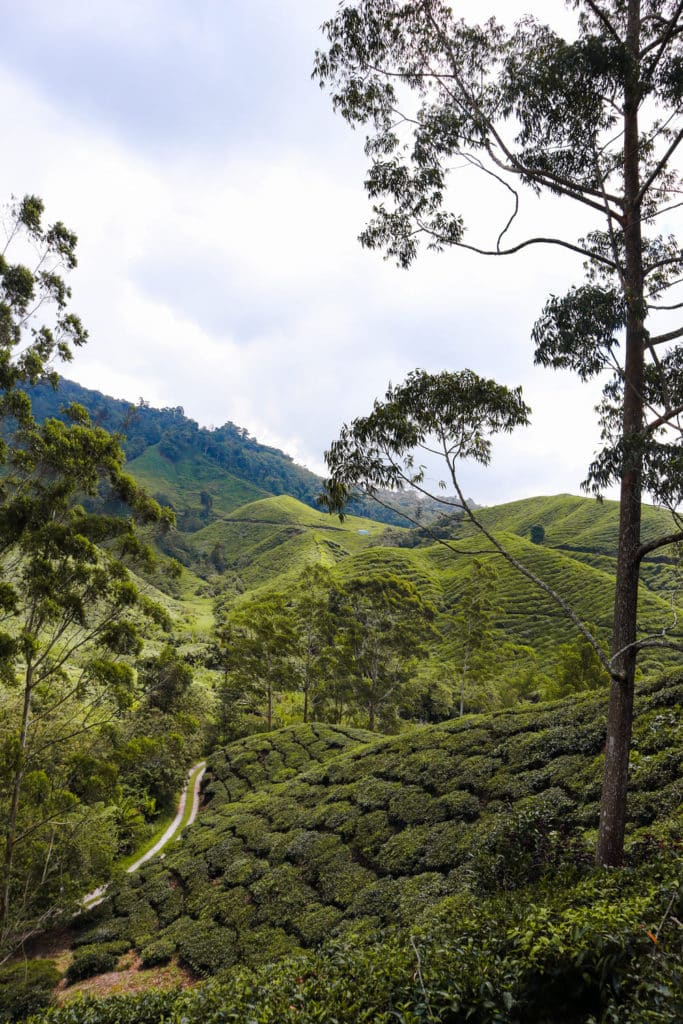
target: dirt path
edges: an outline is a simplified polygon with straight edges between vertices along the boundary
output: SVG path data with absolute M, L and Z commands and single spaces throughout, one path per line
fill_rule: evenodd
M 199 807 L 199 796 L 201 783 L 206 767 L 206 762 L 202 761 L 192 767 L 180 797 L 176 817 L 156 843 L 137 860 L 127 868 L 127 873 L 134 873 L 145 863 L 160 852 L 178 832 L 182 828 L 192 824 L 196 818 Z M 84 908 L 89 909 L 95 906 L 103 900 L 108 885 L 102 885 L 82 898 L 81 904 Z M 188 814 L 187 809 L 188 793 L 191 787 L 191 805 Z

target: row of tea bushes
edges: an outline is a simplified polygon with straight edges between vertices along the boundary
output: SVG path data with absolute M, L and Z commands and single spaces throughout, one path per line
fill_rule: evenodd
M 175 851 L 115 885 L 109 900 L 82 918 L 88 943 L 129 940 L 150 964 L 175 956 L 198 977 L 241 963 L 265 963 L 352 930 L 372 937 L 390 925 L 408 925 L 430 918 L 442 902 L 470 893 L 481 899 L 499 891 L 513 891 L 564 869 L 585 870 L 590 863 L 599 792 L 604 725 L 604 699 L 589 696 L 423 728 L 348 749 L 284 782 L 270 782 L 229 804 L 226 793 L 240 781 L 232 764 L 247 753 L 251 764 L 262 765 L 279 744 L 295 749 L 297 729 L 268 735 L 269 750 L 252 757 L 255 748 L 244 741 L 215 758 L 215 777 L 228 779 L 225 795 L 214 797 Z M 630 837 L 635 863 L 645 850 L 643 836 L 679 809 L 683 795 L 680 767 L 683 760 L 683 682 L 662 682 L 638 697 L 634 742 Z M 301 727 L 309 740 L 317 727 Z

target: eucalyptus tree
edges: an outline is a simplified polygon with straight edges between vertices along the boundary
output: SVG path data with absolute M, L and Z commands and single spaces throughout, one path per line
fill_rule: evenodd
M 314 721 L 320 709 L 326 683 L 334 672 L 334 640 L 338 622 L 334 607 L 339 602 L 340 592 L 328 567 L 318 564 L 307 565 L 299 576 L 291 607 L 295 622 L 296 644 L 293 665 L 303 697 L 303 722 L 307 723 L 312 716 Z
M 480 26 L 457 18 L 444 0 L 346 0 L 323 28 L 329 45 L 316 56 L 314 76 L 331 91 L 334 106 L 351 124 L 366 127 L 367 189 L 374 202 L 374 216 L 360 237 L 365 246 L 382 249 L 405 268 L 414 261 L 421 243 L 434 250 L 454 248 L 502 259 L 537 245 L 574 252 L 585 267 L 585 279 L 563 296 L 550 296 L 533 330 L 537 363 L 574 370 L 583 381 L 600 376 L 605 382 L 600 414 L 603 447 L 589 468 L 585 486 L 597 494 L 612 484 L 620 487 L 620 521 L 610 665 L 611 688 L 597 862 L 618 865 L 622 857 L 636 659 L 642 646 L 669 641 L 640 634 L 637 617 L 638 577 L 643 557 L 683 538 L 677 510 L 683 496 L 683 453 L 679 437 L 683 410 L 683 355 L 676 343 L 683 333 L 674 315 L 682 306 L 677 290 L 683 278 L 681 250 L 669 227 L 680 202 L 680 178 L 675 164 L 683 137 L 680 115 L 683 98 L 683 4 L 678 0 L 572 0 L 576 27 L 568 39 L 530 15 L 508 30 L 493 19 Z M 463 163 L 473 167 L 510 198 L 510 210 L 493 242 L 478 244 L 467 235 L 448 174 Z M 516 234 L 524 194 L 552 196 L 585 212 L 592 223 L 584 236 Z M 672 530 L 644 543 L 641 534 L 641 504 L 644 493 L 673 511 Z
M 471 673 L 483 669 L 484 661 L 494 645 L 494 623 L 501 610 L 497 595 L 499 576 L 494 565 L 479 558 L 474 558 L 459 594 L 457 607 L 452 621 L 454 653 L 460 676 L 460 694 L 459 713 L 462 718 L 465 708 L 465 696 Z
M 4 233 L 4 241 L 0 241 L 0 417 L 10 416 L 23 425 L 30 421 L 30 401 L 20 386 L 36 383 L 47 375 L 55 387 L 57 379 L 52 363 L 56 359 L 67 361 L 72 358 L 73 349 L 86 343 L 87 333 L 79 317 L 68 308 L 71 292 L 64 275 L 77 267 L 76 251 L 77 237 L 60 220 L 48 226 L 43 224 L 44 202 L 36 195 L 26 195 L 20 200 L 14 198 L 6 205 L 0 218 L 0 228 Z M 7 453 L 7 437 L 0 446 L 0 456 Z
M 167 615 L 142 594 L 124 562 L 137 557 L 147 560 L 148 553 L 136 535 L 132 517 L 91 515 L 76 501 L 82 495 L 94 495 L 102 479 L 147 522 L 159 521 L 162 512 L 123 472 L 124 455 L 117 439 L 100 428 L 91 427 L 84 410 L 73 407 L 70 423 L 54 420 L 22 429 L 14 437 L 2 483 L 3 503 L 0 507 L 0 665 L 5 713 L 0 731 L 0 758 L 3 786 L 0 864 L 0 947 L 29 932 L 41 917 L 58 911 L 69 894 L 60 831 L 66 834 L 69 814 L 76 802 L 73 793 L 61 785 L 58 767 L 68 760 L 78 742 L 131 702 L 134 674 L 129 662 L 141 650 L 140 627 L 147 617 L 167 626 Z

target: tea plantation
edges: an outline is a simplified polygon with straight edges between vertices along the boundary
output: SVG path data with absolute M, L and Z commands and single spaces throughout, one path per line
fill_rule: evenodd
M 210 759 L 203 811 L 172 854 L 117 882 L 106 903 L 82 916 L 69 978 L 108 969 L 132 945 L 140 954 L 143 971 L 176 957 L 194 978 L 217 977 L 188 992 L 157 993 L 98 1001 L 76 1001 L 39 1018 L 61 1024 L 85 1022 L 356 1021 L 672 1022 L 683 1015 L 681 853 L 683 679 L 650 683 L 638 698 L 632 762 L 627 866 L 617 871 L 595 871 L 591 864 L 605 727 L 603 697 L 590 696 L 463 719 L 379 739 L 361 731 L 324 726 L 302 726 L 234 743 Z

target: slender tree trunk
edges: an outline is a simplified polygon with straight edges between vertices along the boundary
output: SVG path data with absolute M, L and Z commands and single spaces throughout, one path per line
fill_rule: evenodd
M 31 712 L 33 684 L 33 668 L 30 661 L 26 669 L 23 711 L 17 764 L 13 778 L 10 808 L 5 833 L 5 848 L 3 862 L 3 872 L 4 876 L 0 898 L 0 939 L 4 939 L 8 931 L 11 896 L 11 881 L 19 805 L 25 765 L 25 761 Z
M 622 862 L 626 814 L 628 771 L 632 726 L 637 629 L 637 615 L 642 486 L 642 457 L 637 440 L 643 426 L 644 335 L 644 287 L 640 205 L 636 203 L 639 186 L 639 148 L 638 115 L 640 12 L 640 0 L 629 0 L 627 41 L 630 61 L 626 74 L 624 120 L 625 267 L 627 312 L 624 394 L 622 434 L 625 448 L 621 483 L 619 539 L 612 650 L 614 675 L 611 684 L 599 833 L 596 860 L 601 865 L 617 866 Z
M 461 676 L 460 703 L 460 717 L 464 716 L 465 687 L 468 668 L 468 653 L 466 653 L 464 658 Z

